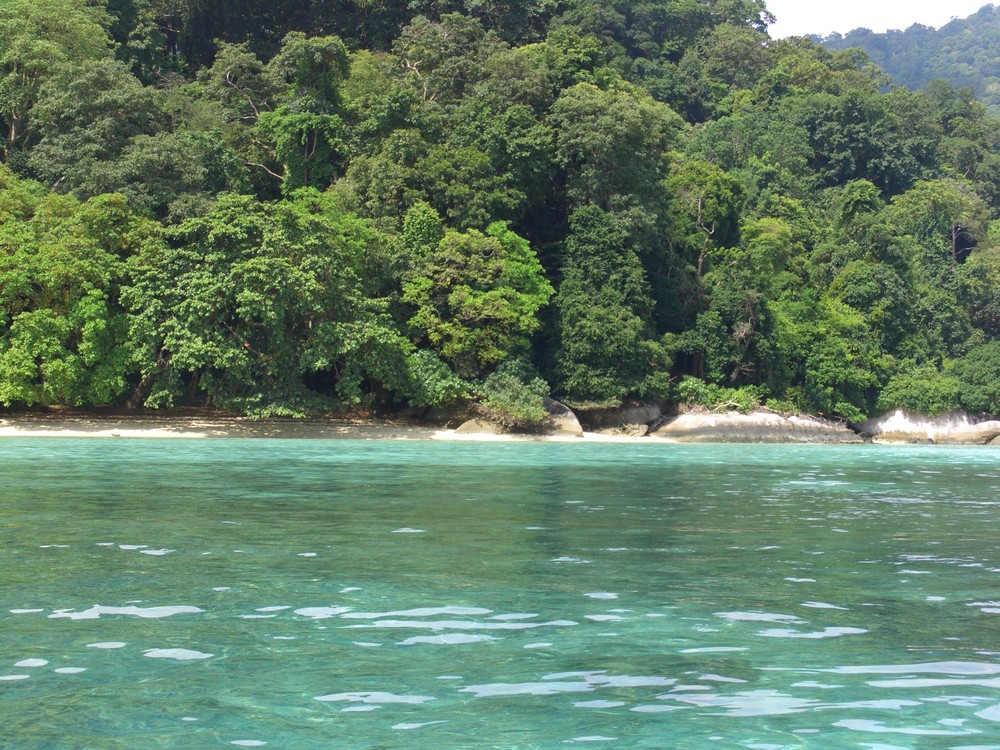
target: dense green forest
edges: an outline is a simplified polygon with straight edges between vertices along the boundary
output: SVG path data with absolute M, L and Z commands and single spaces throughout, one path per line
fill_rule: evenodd
M 955 19 L 938 30 L 916 23 L 905 30 L 891 30 L 886 33 L 876 33 L 862 27 L 843 35 L 836 33 L 824 38 L 810 37 L 828 49 L 836 51 L 859 47 L 897 83 L 915 91 L 940 78 L 956 88 L 970 88 L 992 115 L 1000 115 L 1000 59 L 997 52 L 1000 47 L 1000 10 L 990 3 L 966 19 Z
M 0 0 L 0 403 L 9 406 L 209 406 L 255 415 L 306 414 L 361 406 L 387 414 L 471 403 L 513 426 L 537 418 L 545 394 L 582 409 L 632 400 L 766 406 L 854 420 L 901 406 L 928 412 L 1000 413 L 1000 128 L 968 91 L 938 83 L 920 92 L 888 87 L 886 76 L 858 50 L 830 51 L 807 39 L 771 40 L 762 0 L 187 0 Z

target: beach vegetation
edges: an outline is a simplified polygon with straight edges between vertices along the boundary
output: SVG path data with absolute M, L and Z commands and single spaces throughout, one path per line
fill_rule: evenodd
M 3 0 L 0 5 L 0 402 L 7 407 L 210 407 L 263 417 L 367 409 L 382 413 L 472 409 L 514 428 L 544 419 L 546 397 L 573 406 L 666 402 L 746 410 L 765 404 L 853 421 L 890 409 L 1000 415 L 1000 122 L 968 91 L 940 81 L 918 91 L 896 86 L 864 52 L 768 37 L 769 11 L 761 0 L 524 1 L 512 2 L 251 2 L 132 0 Z

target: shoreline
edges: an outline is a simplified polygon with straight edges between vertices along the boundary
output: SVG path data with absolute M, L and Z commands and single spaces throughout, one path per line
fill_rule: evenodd
M 91 413 L 85 412 L 41 413 L 24 412 L 0 416 L 0 438 L 209 439 L 406 440 L 415 441 L 603 443 L 652 444 L 716 443 L 721 444 L 851 444 L 1000 445 L 1000 422 L 938 426 L 928 432 L 928 427 L 894 425 L 894 429 L 878 430 L 866 437 L 838 424 L 803 415 L 784 417 L 764 411 L 751 414 L 693 412 L 674 417 L 650 433 L 636 434 L 623 429 L 606 429 L 573 434 L 497 434 L 487 431 L 466 431 L 425 422 L 364 417 L 329 417 L 253 419 L 205 412 L 175 413 Z
M 133 416 L 105 415 L 8 415 L 0 419 L 0 438 L 46 437 L 51 438 L 182 439 L 255 439 L 266 438 L 320 440 L 352 439 L 367 440 L 429 440 L 485 442 L 642 442 L 671 443 L 676 441 L 652 437 L 634 437 L 586 432 L 582 438 L 562 436 L 473 433 L 458 433 L 454 429 L 422 423 L 372 419 L 328 419 L 320 418 L 253 420 L 238 417 L 216 416 L 137 415 Z

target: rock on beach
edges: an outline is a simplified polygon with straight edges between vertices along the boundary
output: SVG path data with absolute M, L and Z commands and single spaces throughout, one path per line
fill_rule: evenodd
M 859 443 L 865 440 L 844 424 L 815 417 L 795 415 L 785 416 L 771 412 L 759 411 L 749 414 L 732 411 L 719 413 L 702 410 L 696 410 L 681 415 L 665 423 L 653 432 L 653 436 L 683 442 L 763 443 Z

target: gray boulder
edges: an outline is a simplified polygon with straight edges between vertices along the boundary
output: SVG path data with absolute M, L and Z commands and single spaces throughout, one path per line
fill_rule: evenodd
M 699 410 L 683 414 L 661 426 L 652 434 L 656 437 L 682 442 L 761 443 L 853 443 L 862 442 L 862 438 L 842 424 L 804 415 L 783 416 L 775 413 L 759 411 L 749 414 L 735 412 L 717 413 Z
M 548 415 L 543 421 L 542 429 L 545 434 L 554 436 L 577 437 L 583 438 L 584 434 L 582 427 L 575 413 L 568 406 L 550 398 L 546 398 L 543 403 Z
M 1000 435 L 1000 421 L 995 420 L 978 422 L 972 417 L 964 413 L 954 413 L 931 417 L 920 414 L 913 414 L 899 410 L 868 421 L 862 427 L 862 431 L 872 436 L 873 440 L 881 442 L 960 444 L 973 445 L 981 445 L 990 443 Z

